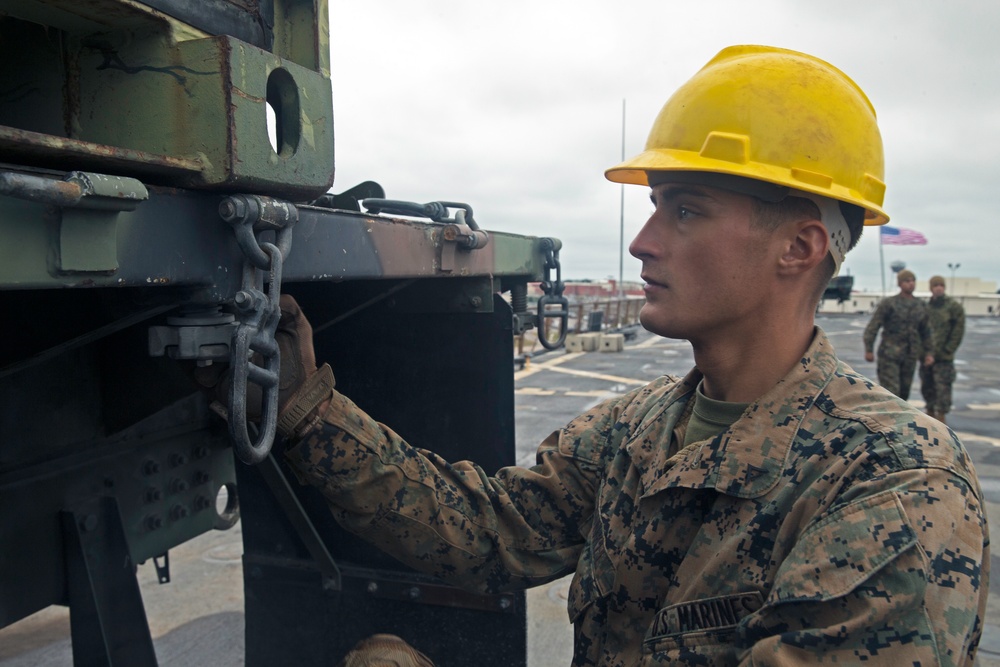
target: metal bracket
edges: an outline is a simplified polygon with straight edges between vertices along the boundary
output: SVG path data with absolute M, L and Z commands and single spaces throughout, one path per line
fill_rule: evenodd
M 327 193 L 314 200 L 310 205 L 319 207 L 360 212 L 360 201 L 369 198 L 385 198 L 385 192 L 381 185 L 373 181 L 365 181 L 339 194 Z
M 535 316 L 527 311 L 527 283 L 517 283 L 512 285 L 510 290 L 511 298 L 512 320 L 512 329 L 513 335 L 518 336 L 528 330 L 534 328 L 535 324 Z
M 81 194 L 79 200 L 71 206 L 63 208 L 60 229 L 60 267 L 63 272 L 87 272 L 112 273 L 118 270 L 117 247 L 117 231 L 119 212 L 134 210 L 140 202 L 148 199 L 148 192 L 144 185 L 136 179 L 83 172 L 72 172 L 67 176 L 66 181 L 79 187 Z
M 157 575 L 158 583 L 162 585 L 170 582 L 169 552 L 164 552 L 161 556 L 152 558 L 153 564 Z M 160 558 L 164 559 L 162 565 L 159 560 Z
M 77 171 L 70 173 L 61 181 L 45 177 L 14 172 L 0 172 L 0 194 L 62 208 L 59 241 L 59 266 L 63 273 L 114 273 L 118 269 L 117 246 L 117 225 L 119 212 L 133 210 L 149 196 L 147 188 L 137 179 Z
M 148 333 L 149 355 L 154 356 L 167 356 L 175 360 L 195 360 L 200 366 L 209 364 L 214 361 L 227 361 L 230 357 L 230 345 L 238 326 L 233 315 L 228 313 L 223 313 L 219 307 L 210 307 L 185 310 L 179 315 L 168 317 L 166 325 L 150 327 Z
M 471 251 L 485 247 L 489 242 L 489 233 L 480 229 L 474 218 L 471 206 L 460 202 L 439 201 L 422 204 L 404 201 L 374 198 L 367 198 L 361 202 L 368 212 L 375 214 L 385 213 L 427 218 L 444 225 L 440 233 L 440 271 L 445 272 L 454 271 L 456 250 Z M 450 209 L 456 210 L 452 218 L 449 214 Z

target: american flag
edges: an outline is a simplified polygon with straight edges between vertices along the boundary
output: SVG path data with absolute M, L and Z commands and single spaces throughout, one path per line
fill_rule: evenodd
M 920 233 L 910 229 L 893 227 L 886 225 L 882 225 L 880 233 L 880 239 L 882 244 L 889 245 L 926 245 L 927 241 L 926 237 Z

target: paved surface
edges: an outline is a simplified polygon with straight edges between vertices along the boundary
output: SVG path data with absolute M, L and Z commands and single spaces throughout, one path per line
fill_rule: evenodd
M 172 584 L 157 586 L 151 563 L 140 568 L 139 577 L 160 664 L 164 666 L 211 665 L 218 667 L 243 665 L 241 538 L 239 525 L 230 531 L 208 533 L 170 552 Z M 664 373 L 683 374 L 694 364 L 688 343 L 659 339 L 642 332 L 620 353 L 567 354 L 560 352 L 537 355 L 516 376 L 518 463 L 531 465 L 535 447 L 545 436 L 597 402 L 640 385 Z M 975 462 L 987 500 L 987 511 L 996 535 L 1000 530 L 1000 471 L 1000 318 L 969 318 L 965 341 L 959 351 L 954 413 L 949 416 L 949 424 L 960 434 Z M 0 631 L 0 667 L 71 665 L 68 612 L 61 608 L 51 608 Z M 568 578 L 528 592 L 529 664 L 535 666 L 568 664 L 571 653 L 572 632 L 565 609 Z M 818 322 L 829 335 L 840 356 L 862 373 L 874 377 L 874 364 L 864 363 L 861 334 L 868 316 L 836 315 L 819 317 Z M 978 667 L 1000 667 L 1000 584 L 990 596 L 987 625 L 977 663 Z M 919 379 L 915 380 L 913 403 L 919 406 Z

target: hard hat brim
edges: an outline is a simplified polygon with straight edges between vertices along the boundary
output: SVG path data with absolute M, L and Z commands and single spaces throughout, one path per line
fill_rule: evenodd
M 865 226 L 885 225 L 890 219 L 883 209 L 858 193 L 849 191 L 834 184 L 824 187 L 801 180 L 790 170 L 764 164 L 750 162 L 742 165 L 720 160 L 706 158 L 694 152 L 668 149 L 648 149 L 642 153 L 605 171 L 605 176 L 609 181 L 617 183 L 649 186 L 648 172 L 678 172 L 678 178 L 683 178 L 687 182 L 697 182 L 697 177 L 681 176 L 681 173 L 702 173 L 707 176 L 701 184 L 736 191 L 768 201 L 775 201 L 772 197 L 755 193 L 752 188 L 728 187 L 717 179 L 708 177 L 709 174 L 738 177 L 740 181 L 746 180 L 757 181 L 776 186 L 791 187 L 818 195 L 860 206 L 865 210 Z

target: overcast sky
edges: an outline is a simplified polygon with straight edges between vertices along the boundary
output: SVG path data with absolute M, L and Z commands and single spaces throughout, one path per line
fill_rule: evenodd
M 956 275 L 1000 282 L 1000 217 L 997 210 L 1000 164 L 1000 4 L 991 0 L 839 0 L 820 4 L 795 0 L 507 0 L 499 3 L 467 0 L 330 0 L 333 86 L 337 161 L 336 192 L 368 179 L 380 182 L 390 198 L 418 201 L 451 200 L 469 202 L 484 229 L 561 238 L 563 277 L 600 279 L 619 276 L 620 186 L 604 180 L 603 170 L 620 161 L 622 152 L 622 106 L 625 99 L 625 156 L 641 153 L 651 123 L 667 98 L 721 49 L 732 44 L 763 44 L 804 51 L 831 62 L 857 81 L 875 106 L 885 146 L 887 192 L 884 206 L 894 226 L 918 230 L 930 240 L 927 246 L 884 246 L 885 266 L 901 260 L 923 280 L 936 273 L 950 275 L 948 263 L 961 263 Z M 878 234 L 870 227 L 842 269 L 856 277 L 855 288 L 881 289 Z M 625 280 L 637 280 L 640 264 L 627 255 L 627 245 L 651 211 L 646 187 L 624 187 Z

